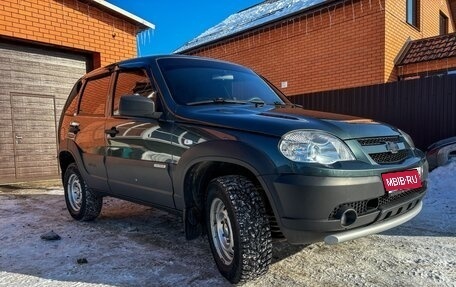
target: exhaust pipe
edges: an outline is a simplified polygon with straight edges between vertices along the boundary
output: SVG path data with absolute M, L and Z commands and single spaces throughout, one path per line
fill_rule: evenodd
M 337 211 L 336 216 L 336 218 L 339 219 L 342 227 L 347 227 L 353 224 L 357 219 L 357 212 L 353 209 L 347 206 L 343 206 Z

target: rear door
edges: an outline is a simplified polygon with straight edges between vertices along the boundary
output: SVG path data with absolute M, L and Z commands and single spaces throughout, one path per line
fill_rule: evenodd
M 126 117 L 119 115 L 119 102 L 121 96 L 130 95 L 140 95 L 146 97 L 155 102 L 156 111 L 161 112 L 161 101 L 154 84 L 149 78 L 145 69 L 141 68 L 122 69 L 117 72 L 110 115 L 106 121 L 105 134 L 107 146 L 106 159 L 106 167 L 109 185 L 112 193 L 118 196 L 148 203 L 174 208 L 174 203 L 172 195 L 173 191 L 169 168 L 172 158 L 171 132 L 172 124 L 162 120 L 131 117 Z
M 81 152 L 83 164 L 89 175 L 86 179 L 91 187 L 104 191 L 108 191 L 107 177 L 104 163 L 105 149 L 106 147 L 104 130 L 106 118 L 106 104 L 110 90 L 111 82 L 111 74 L 107 72 L 106 73 L 87 79 L 83 87 L 80 97 L 79 108 L 77 114 L 73 117 L 69 123 L 65 122 L 74 133 L 74 140 Z

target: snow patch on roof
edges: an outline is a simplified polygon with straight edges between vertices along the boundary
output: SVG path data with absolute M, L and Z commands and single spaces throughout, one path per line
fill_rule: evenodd
M 275 20 L 296 12 L 316 5 L 325 2 L 325 0 L 278 0 L 274 1 L 268 0 L 232 15 L 220 23 L 204 32 L 175 51 L 175 54 L 203 44 L 231 35 L 244 31 Z

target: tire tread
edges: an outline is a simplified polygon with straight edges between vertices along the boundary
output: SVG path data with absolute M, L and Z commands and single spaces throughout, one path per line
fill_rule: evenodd
M 229 199 L 239 226 L 240 246 L 242 258 L 240 262 L 240 272 L 235 272 L 236 276 L 232 278 L 227 278 L 233 283 L 244 282 L 258 277 L 266 273 L 271 262 L 272 258 L 272 239 L 270 227 L 268 219 L 266 215 L 266 209 L 261 194 L 252 182 L 247 177 L 236 175 L 229 175 L 216 178 L 211 183 L 217 184 L 226 194 Z
M 95 193 L 87 184 L 80 173 L 78 168 L 76 164 L 72 162 L 67 168 L 65 172 L 64 180 L 65 198 L 67 202 L 67 188 L 68 179 L 72 173 L 77 175 L 80 181 L 81 186 L 83 190 L 83 202 L 79 214 L 71 209 L 69 204 L 67 203 L 67 207 L 72 217 L 77 220 L 84 221 L 92 221 L 98 217 L 101 211 L 103 201 L 102 197 Z

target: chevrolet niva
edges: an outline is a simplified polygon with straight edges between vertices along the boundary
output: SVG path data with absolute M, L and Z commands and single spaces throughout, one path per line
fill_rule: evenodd
M 269 82 L 249 69 L 232 63 L 205 58 L 172 55 L 138 58 L 119 62 L 88 73 L 76 83 L 64 107 L 59 126 L 59 158 L 67 208 L 74 219 L 86 221 L 95 219 L 100 214 L 103 196 L 111 196 L 176 212 L 183 217 L 185 236 L 190 239 L 206 234 L 218 269 L 232 284 L 254 278 L 266 272 L 272 257 L 272 238 L 282 238 L 293 244 L 309 243 L 323 240 L 330 245 L 390 229 L 411 219 L 421 211 L 428 173 L 428 166 L 424 154 L 414 146 L 412 139 L 404 132 L 389 125 L 355 117 L 309 110 L 294 104 Z

